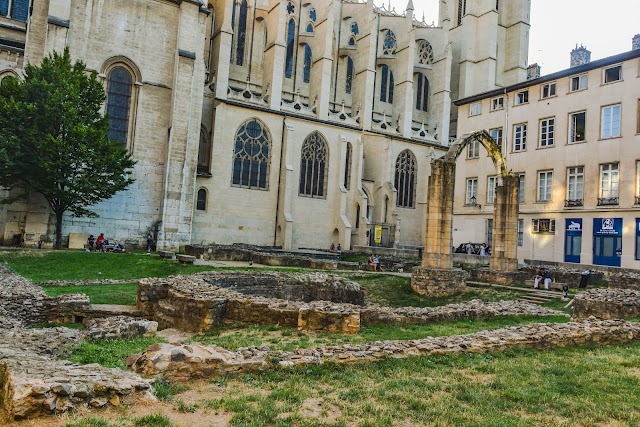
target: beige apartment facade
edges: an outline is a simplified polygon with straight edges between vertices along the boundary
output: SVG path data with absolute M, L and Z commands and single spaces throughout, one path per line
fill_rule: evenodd
M 456 101 L 459 110 L 458 135 L 481 129 L 487 130 L 501 146 L 508 169 L 519 175 L 518 259 L 522 263 L 525 259 L 632 268 L 640 268 L 640 35 L 635 37 L 631 51 L 589 63 L 590 53 L 583 47 L 577 47 L 572 53 L 572 68 L 541 77 L 535 65 L 530 68 L 530 80 L 497 90 L 485 92 Z M 491 160 L 479 146 L 470 146 L 464 159 L 459 160 L 456 176 L 454 231 L 454 244 L 490 241 L 495 187 L 499 177 Z
M 214 0 L 210 2 L 155 0 L 74 1 L 50 0 L 33 4 L 33 12 L 22 24 L 0 21 L 0 77 L 21 77 L 23 62 L 38 63 L 44 55 L 69 47 L 73 59 L 81 59 L 104 80 L 107 96 L 105 109 L 113 118 L 112 134 L 124 143 L 137 162 L 134 172 L 135 183 L 126 191 L 94 207 L 100 218 L 64 218 L 63 233 L 103 233 L 113 239 L 133 243 L 144 241 L 147 233 L 155 233 L 160 248 L 176 248 L 191 243 L 240 243 L 297 248 L 328 248 L 332 243 L 348 249 L 354 245 L 374 244 L 374 228 L 382 228 L 381 246 L 418 246 L 423 245 L 427 183 L 431 159 L 444 154 L 456 132 L 449 125 L 457 114 L 451 98 L 524 80 L 526 73 L 530 0 L 507 2 L 441 2 L 438 23 L 414 15 L 413 2 L 409 0 L 405 11 L 389 10 L 371 1 Z M 30 195 L 27 201 L 0 208 L 0 235 L 6 244 L 18 235 L 27 246 L 52 242 L 53 219 L 40 195 Z M 9 50 L 9 24 L 19 27 L 20 46 Z

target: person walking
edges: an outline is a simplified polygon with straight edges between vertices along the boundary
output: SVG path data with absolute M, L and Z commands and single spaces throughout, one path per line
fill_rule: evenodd
M 151 233 L 148 233 L 147 238 L 147 253 L 150 253 L 153 245 L 153 237 Z

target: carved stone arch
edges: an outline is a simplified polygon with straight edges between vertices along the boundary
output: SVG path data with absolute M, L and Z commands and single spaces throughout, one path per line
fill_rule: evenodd
M 0 69 L 0 81 L 1 81 L 5 78 L 9 77 L 13 77 L 19 79 L 19 80 L 23 80 L 23 76 L 15 70 L 10 68 L 6 69 Z
M 467 146 L 472 142 L 477 141 L 483 146 L 492 160 L 496 168 L 496 173 L 504 177 L 508 174 L 506 167 L 506 162 L 500 148 L 494 139 L 489 134 L 486 130 L 482 130 L 463 135 L 454 142 L 444 157 L 445 161 L 454 163 Z
M 105 78 L 106 78 L 110 70 L 117 66 L 124 66 L 131 72 L 134 77 L 134 84 L 141 84 L 142 80 L 141 72 L 139 68 L 134 61 L 127 57 L 123 55 L 119 55 L 111 57 L 104 62 L 101 67 L 99 76 Z

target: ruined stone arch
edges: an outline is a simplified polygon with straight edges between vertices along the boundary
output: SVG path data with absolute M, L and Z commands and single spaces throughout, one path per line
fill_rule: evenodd
M 466 147 L 472 142 L 477 141 L 483 146 L 492 160 L 496 168 L 496 173 L 499 175 L 504 176 L 508 173 L 506 167 L 506 162 L 499 147 L 494 139 L 489 134 L 486 130 L 482 130 L 463 135 L 453 143 L 448 151 L 444 156 L 444 160 L 448 162 L 455 162 L 459 156 L 463 153 Z

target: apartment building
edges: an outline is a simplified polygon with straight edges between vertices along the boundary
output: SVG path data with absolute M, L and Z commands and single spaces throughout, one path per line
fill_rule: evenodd
M 518 258 L 521 263 L 526 259 L 635 268 L 640 268 L 640 34 L 633 38 L 631 51 L 591 62 L 590 53 L 584 46 L 576 47 L 571 54 L 571 68 L 541 77 L 537 65 L 529 66 L 527 81 L 471 96 L 458 100 L 458 135 L 481 129 L 487 129 L 501 147 L 508 169 L 519 174 Z M 454 212 L 454 243 L 491 241 L 492 217 L 498 173 L 487 153 L 477 145 L 469 145 L 465 158 L 459 161 L 456 176 Z

